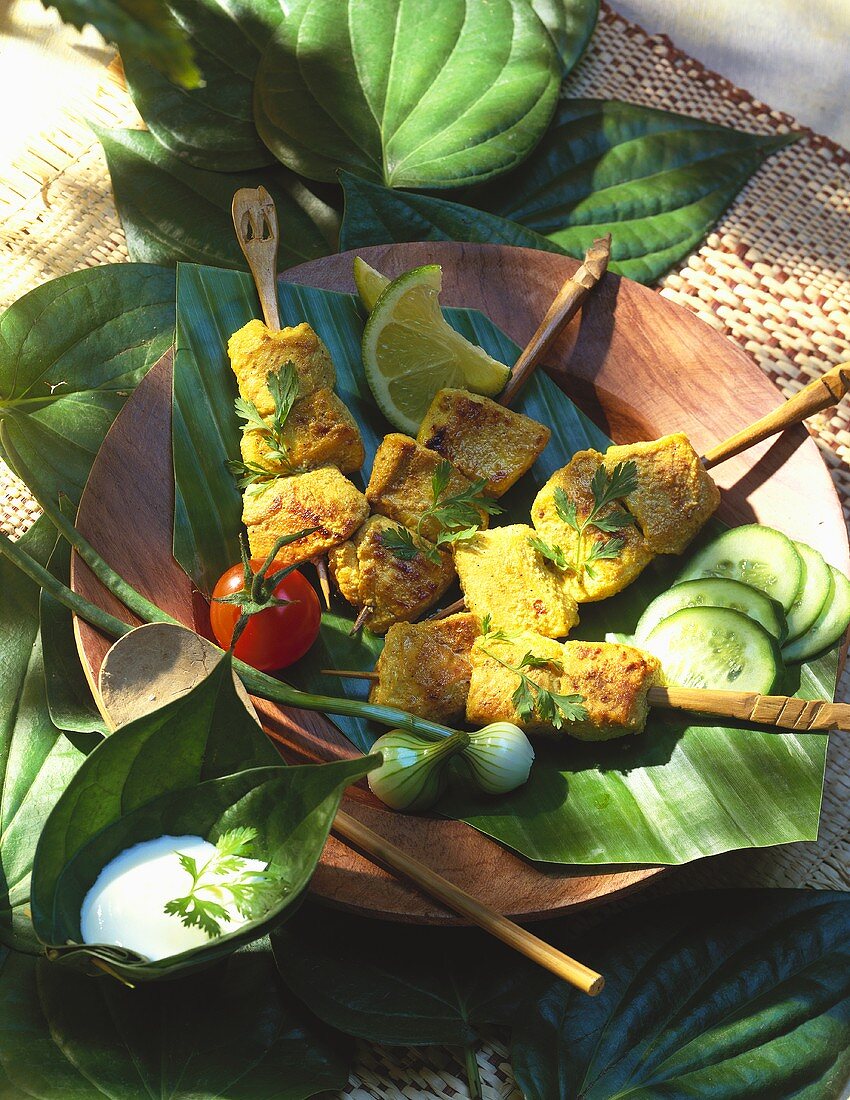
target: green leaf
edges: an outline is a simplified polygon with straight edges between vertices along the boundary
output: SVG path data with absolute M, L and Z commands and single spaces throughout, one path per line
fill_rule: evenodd
M 129 990 L 112 980 L 94 980 L 49 962 L 11 954 L 0 960 L 0 1066 L 10 1085 L 2 1096 L 98 1100 L 105 1096 L 134 1100 L 156 1095 L 181 1100 L 265 1100 L 303 1100 L 320 1092 L 345 1088 L 353 1055 L 352 1042 L 320 1023 L 282 987 L 267 939 L 232 955 L 213 969 L 162 986 L 148 985 Z
M 326 1023 L 347 1034 L 385 1044 L 445 1044 L 459 1046 L 473 1042 L 479 1029 L 496 1024 L 510 1024 L 528 992 L 549 985 L 541 970 L 477 930 L 424 928 L 363 919 L 323 909 L 307 902 L 293 918 L 276 930 L 271 939 L 280 972 L 289 989 Z
M 370 757 L 332 764 L 287 768 L 235 692 L 230 658 L 226 655 L 190 693 L 121 727 L 95 749 L 71 781 L 45 823 L 36 851 L 32 880 L 32 909 L 35 932 L 61 962 L 88 969 L 92 959 L 102 959 L 131 982 L 173 977 L 232 952 L 235 947 L 267 934 L 306 887 L 318 860 L 345 787 L 363 776 L 378 758 Z M 80 944 L 80 911 L 84 898 L 103 866 L 130 846 L 163 835 L 198 835 L 212 840 L 235 828 L 252 828 L 257 831 L 256 853 L 281 882 L 271 907 L 263 916 L 194 950 L 152 963 L 116 946 Z
M 314 0 L 297 5 L 273 35 L 256 73 L 255 121 L 262 140 L 282 162 L 310 179 L 333 180 L 338 168 L 346 168 L 368 179 L 394 187 L 439 188 L 479 182 L 518 165 L 536 145 L 553 116 L 561 69 L 550 35 L 526 0 L 493 0 L 485 5 L 464 0 L 442 0 L 438 8 L 424 1 L 376 0 L 342 5 L 335 0 Z
M 95 26 L 106 39 L 114 44 L 122 51 L 128 48 L 162 72 L 171 80 L 185 88 L 194 88 L 202 83 L 202 75 L 197 68 L 191 43 L 167 6 L 160 0 L 43 0 L 45 7 L 54 7 L 63 20 L 80 29 L 89 24 Z
M 686 716 L 655 710 L 643 735 L 602 743 L 580 742 L 567 737 L 560 742 L 538 744 L 529 783 L 496 802 L 467 788 L 449 791 L 438 807 L 449 816 L 460 818 L 531 859 L 562 864 L 681 863 L 720 851 L 816 838 L 827 741 L 826 734 L 776 734 L 764 729 L 689 725 Z M 178 350 L 175 369 L 173 430 L 178 509 L 175 518 L 175 555 L 201 589 L 239 558 L 240 496 L 223 463 L 238 454 L 238 425 L 232 407 L 235 385 L 225 351 L 228 336 L 258 312 L 259 306 L 248 275 L 181 265 L 178 274 Z M 327 343 L 337 368 L 339 393 L 363 430 L 368 471 L 377 445 L 388 428 L 375 407 L 362 373 L 359 351 L 363 320 L 350 296 L 278 284 L 283 318 L 309 321 Z M 518 410 L 552 428 L 552 441 L 534 467 L 500 502 L 505 510 L 503 522 L 526 522 L 537 489 L 579 449 L 606 449 L 610 442 L 544 373 L 535 374 L 519 399 Z M 337 690 L 351 698 L 365 699 L 369 685 L 350 679 L 338 682 L 320 674 L 321 668 L 372 669 L 383 640 L 365 632 L 348 639 L 353 612 L 325 614 L 316 645 L 286 676 L 296 686 L 318 694 Z M 681 567 L 660 561 L 615 598 L 583 606 L 577 637 L 602 640 L 609 631 L 631 631 L 648 603 L 675 578 Z M 456 329 L 504 363 L 514 363 L 519 349 L 480 313 L 446 311 Z M 836 680 L 836 650 L 802 669 L 800 683 L 788 687 L 805 698 L 832 698 Z M 378 733 L 355 717 L 334 719 L 354 745 L 367 752 Z
M 44 666 L 38 615 L 39 591 L 5 556 L 0 561 L 0 690 L 0 770 L 2 794 L 0 801 L 0 942 L 21 951 L 38 952 L 39 944 L 32 929 L 29 911 L 30 878 L 35 847 L 48 813 L 86 756 L 52 724 L 45 694 Z M 21 539 L 22 547 L 42 564 L 46 563 L 55 540 L 55 531 L 46 519 L 40 519 Z
M 174 338 L 174 272 L 144 264 L 120 264 L 89 268 L 47 282 L 18 300 L 0 318 L 0 419 L 5 419 L 14 443 L 28 466 L 39 469 L 45 489 L 55 498 L 62 489 L 77 503 L 102 439 L 126 399 L 150 367 L 167 351 Z
M 289 267 L 335 251 L 338 216 L 286 169 L 279 167 L 249 172 L 223 174 L 190 167 L 167 152 L 150 134 L 137 130 L 107 130 L 92 126 L 105 150 L 117 206 L 132 259 L 168 265 L 181 261 L 201 262 L 243 270 L 247 264 L 234 234 L 231 207 L 234 192 L 239 188 L 265 186 L 274 198 L 282 228 L 279 265 Z
M 390 241 L 445 239 L 535 247 L 581 258 L 594 239 L 610 231 L 613 237 L 610 270 L 650 284 L 695 248 L 769 153 L 796 139 L 796 135 L 763 136 L 739 132 L 694 118 L 617 101 L 562 100 L 547 134 L 519 170 L 460 195 L 469 205 L 434 198 L 391 192 L 345 174 L 340 177 L 346 193 L 346 211 L 341 233 L 341 249 L 352 249 Z
M 850 1074 L 850 896 L 840 893 L 798 890 L 704 891 L 645 905 L 608 920 L 583 942 L 562 944 L 569 951 L 606 975 L 606 988 L 593 1000 L 555 981 L 533 1007 L 529 1007 L 513 1036 L 511 1060 L 523 1096 L 530 1100 L 566 1096 L 602 1100 L 636 1097 L 711 1096 L 713 1100 L 766 1096 L 776 1100 L 842 1100 Z
M 530 0 L 532 7 L 549 32 L 561 61 L 562 73 L 565 77 L 572 70 L 584 51 L 593 33 L 599 15 L 599 0 Z
M 130 93 L 151 134 L 183 164 L 219 172 L 243 172 L 274 163 L 274 155 L 262 144 L 253 121 L 253 83 L 262 50 L 284 14 L 276 0 L 170 0 L 166 5 L 191 43 L 203 75 L 203 85 L 187 90 L 148 63 L 132 41 L 122 47 L 122 60 Z

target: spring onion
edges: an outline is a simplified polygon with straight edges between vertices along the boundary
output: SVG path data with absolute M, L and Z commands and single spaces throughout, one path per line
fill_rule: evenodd
M 522 785 L 527 781 L 535 756 L 533 749 L 525 733 L 515 723 L 500 721 L 468 734 L 469 743 L 463 754 L 463 759 L 470 771 L 477 786 L 486 792 L 492 794 L 507 793 Z
M 415 812 L 427 809 L 435 803 L 445 788 L 447 780 L 447 764 L 452 757 L 462 752 L 469 744 L 469 735 L 460 731 L 439 742 L 425 740 L 398 728 L 383 735 L 375 742 L 372 751 L 381 753 L 383 760 L 381 766 L 368 774 L 367 779 L 370 789 L 384 803 L 394 809 Z

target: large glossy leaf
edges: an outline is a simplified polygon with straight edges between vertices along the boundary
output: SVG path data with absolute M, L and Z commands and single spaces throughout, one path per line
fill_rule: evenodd
M 342 180 L 346 194 L 346 212 L 340 238 L 343 250 L 390 241 L 446 239 L 504 243 L 560 251 L 579 258 L 595 237 L 612 232 L 612 270 L 644 283 L 652 283 L 699 243 L 768 153 L 794 140 L 795 135 L 767 136 L 739 132 L 690 117 L 613 100 L 561 100 L 552 126 L 521 169 L 458 196 L 468 204 L 393 192 L 348 175 Z
M 264 185 L 274 199 L 282 228 L 279 262 L 285 268 L 335 251 L 339 216 L 289 171 L 279 166 L 263 170 L 225 174 L 191 167 L 168 152 L 150 134 L 137 130 L 108 130 L 94 128 L 107 158 L 116 203 L 132 259 L 154 263 L 171 264 L 181 261 L 208 263 L 223 267 L 245 269 L 247 265 L 234 233 L 231 206 L 236 189 Z
M 273 0 L 169 0 L 166 6 L 192 44 L 203 75 L 203 85 L 188 90 L 173 81 L 147 61 L 133 42 L 122 45 L 122 60 L 131 96 L 150 131 L 168 151 L 190 166 L 217 171 L 242 172 L 275 162 L 273 154 L 262 144 L 253 121 L 253 82 L 262 50 L 283 15 L 280 4 Z
M 779 1100 L 841 1100 L 850 1080 L 850 894 L 805 891 L 759 890 L 688 894 L 631 910 L 603 923 L 577 950 L 581 959 L 605 973 L 607 986 L 593 1001 L 556 981 L 528 1012 L 513 1036 L 512 1065 L 526 1100 L 579 1097 L 589 1100 L 710 1096 L 715 1100 L 763 1097 Z
M 152 1096 L 167 1096 L 177 1100 L 267 1100 L 300 1100 L 326 1090 L 343 1088 L 347 1082 L 352 1055 L 352 1043 L 319 1022 L 284 990 L 277 974 L 267 940 L 236 953 L 212 969 L 187 979 L 129 990 L 112 980 L 94 980 L 45 961 L 7 954 L 0 962 L 0 1068 L 9 1082 L 4 1098 L 20 1097 L 101 1100 L 105 1095 L 127 1100 L 148 1100 Z
M 0 751 L 0 912 L 0 942 L 22 951 L 39 951 L 39 945 L 31 926 L 29 899 L 32 862 L 40 831 L 55 802 L 84 759 L 85 753 L 73 745 L 51 721 L 45 694 L 45 679 L 38 613 L 39 590 L 4 557 L 0 559 Z M 46 564 L 55 539 L 55 529 L 43 518 L 22 537 L 21 544 L 36 560 Z
M 311 179 L 333 180 L 338 168 L 347 168 L 367 178 L 396 187 L 450 187 L 484 180 L 519 164 L 533 149 L 552 117 L 558 90 L 560 65 L 551 37 L 526 0 L 492 0 L 487 5 L 468 0 L 442 0 L 438 6 L 423 0 L 369 0 L 341 4 L 336 0 L 314 0 L 297 4 L 272 38 L 258 69 L 255 88 L 255 120 L 262 139 L 283 163 Z
M 42 831 L 33 867 L 32 908 L 35 932 L 58 959 L 86 969 L 94 958 L 108 960 L 110 966 L 134 982 L 178 975 L 233 951 L 236 946 L 264 936 L 305 889 L 323 847 L 344 788 L 363 776 L 376 759 L 368 757 L 336 764 L 287 768 L 235 692 L 229 656 L 224 656 L 208 677 L 186 695 L 121 727 L 93 751 L 57 803 Z M 222 832 L 241 826 L 252 826 L 257 832 L 256 848 L 283 883 L 267 914 L 198 948 L 152 963 L 127 950 L 106 945 L 80 945 L 80 909 L 86 894 L 104 865 L 133 844 L 160 836 L 192 834 L 215 839 Z
M 816 838 L 827 743 L 827 734 L 776 734 L 766 729 L 689 725 L 686 717 L 656 710 L 642 736 L 603 743 L 540 743 L 529 783 L 498 801 L 466 789 L 451 792 L 440 805 L 441 812 L 463 819 L 531 859 L 562 864 L 678 863 L 732 849 Z M 178 507 L 175 518 L 175 554 L 200 587 L 234 557 L 240 521 L 240 498 L 223 464 L 237 453 L 238 429 L 232 407 L 234 385 L 226 354 L 227 337 L 259 311 L 248 275 L 180 265 L 178 281 L 178 352 L 175 368 L 174 449 Z M 284 318 L 310 321 L 327 343 L 337 367 L 339 391 L 363 429 L 368 472 L 377 441 L 389 429 L 371 401 L 358 355 L 363 320 L 348 296 L 280 284 L 279 293 Z M 526 522 L 536 489 L 576 451 L 590 446 L 604 449 L 610 442 L 545 374 L 537 373 L 523 392 L 518 408 L 552 428 L 552 441 L 534 467 L 502 501 L 506 510 L 499 522 Z M 353 613 L 342 603 L 324 620 L 317 646 L 287 674 L 294 684 L 319 695 L 337 691 L 363 700 L 368 689 L 361 680 L 331 681 L 319 671 L 327 667 L 371 668 L 382 641 L 364 633 L 362 643 L 346 638 Z M 608 631 L 631 632 L 645 606 L 680 572 L 680 560 L 658 558 L 639 580 L 615 598 L 583 607 L 579 636 L 602 639 Z M 473 311 L 448 310 L 450 321 L 502 362 L 513 363 L 517 347 L 484 316 Z M 832 698 L 836 682 L 837 649 L 803 668 L 788 690 L 809 698 Z M 357 718 L 334 719 L 353 743 L 366 752 L 380 731 Z
M 563 76 L 567 76 L 584 51 L 591 37 L 597 21 L 599 12 L 599 0 L 530 0 L 531 6 L 548 30 L 560 58 Z
M 489 1026 L 514 1024 L 520 1006 L 537 990 L 549 985 L 543 971 L 477 929 L 437 929 L 396 925 L 344 915 L 307 903 L 293 918 L 274 932 L 272 943 L 279 970 L 290 990 L 324 1021 L 347 1034 L 385 1044 L 465 1046 L 474 1042 L 478 1032 Z
M 63 20 L 80 29 L 89 24 L 94 25 L 106 39 L 122 50 L 127 46 L 177 83 L 186 88 L 196 88 L 203 80 L 196 63 L 191 43 L 165 3 L 160 0 L 44 0 L 44 6 L 56 8 Z
M 102 439 L 131 390 L 172 343 L 174 322 L 174 271 L 145 264 L 120 264 L 85 269 L 47 282 L 18 300 L 0 317 L 0 417 L 5 419 L 15 445 L 28 466 L 39 469 L 46 489 L 54 498 L 62 489 L 77 502 Z

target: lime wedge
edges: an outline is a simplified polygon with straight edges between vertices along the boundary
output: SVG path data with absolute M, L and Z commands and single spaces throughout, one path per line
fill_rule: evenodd
M 391 280 L 372 267 L 358 255 L 354 260 L 353 270 L 355 285 L 361 301 L 367 312 L 371 312 L 384 289 L 388 286 Z
M 408 434 L 415 434 L 435 394 L 443 388 L 461 388 L 487 396 L 494 396 L 502 390 L 510 373 L 507 367 L 493 359 L 481 348 L 469 342 L 448 325 L 440 311 L 441 268 L 436 264 L 411 269 L 388 284 L 379 297 L 367 321 L 362 342 L 363 363 L 367 379 L 380 409 L 393 426 Z

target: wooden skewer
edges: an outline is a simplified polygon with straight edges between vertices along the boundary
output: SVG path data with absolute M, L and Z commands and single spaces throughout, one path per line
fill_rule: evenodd
M 708 470 L 771 436 L 778 433 L 831 406 L 837 404 L 850 389 L 850 362 L 838 365 L 805 387 L 782 405 L 734 435 L 707 451 L 702 460 Z
M 277 260 L 279 245 L 279 230 L 275 204 L 267 190 L 261 186 L 255 189 L 242 187 L 235 192 L 232 202 L 232 215 L 237 239 L 249 265 L 257 290 L 266 325 L 271 332 L 281 331 L 281 325 L 277 294 Z M 321 556 L 310 559 L 317 573 L 319 584 L 326 606 L 330 609 L 330 585 L 326 561 Z
M 351 628 L 348 633 L 349 637 L 354 636 L 360 630 L 371 611 L 373 609 L 367 604 L 359 610 Z
M 534 962 L 591 996 L 597 995 L 605 987 L 602 975 L 553 947 L 507 918 L 486 906 L 417 859 L 409 855 L 344 811 L 338 811 L 332 829 L 345 839 L 394 871 L 410 879 L 424 891 Z
M 426 617 L 427 620 L 437 620 L 445 618 L 453 614 L 463 611 L 466 605 L 464 596 L 460 598 L 444 608 L 440 609 Z
M 584 301 L 605 273 L 610 258 L 611 244 L 611 233 L 596 239 L 586 253 L 582 264 L 576 273 L 565 282 L 533 335 L 516 361 L 507 384 L 498 401 L 505 406 L 510 406 L 547 350 L 565 326 L 576 314 Z
M 731 718 L 751 723 L 799 731 L 850 729 L 850 704 L 835 703 L 825 700 L 806 700 L 794 697 L 761 695 L 760 693 L 672 687 L 650 687 L 647 700 L 651 706 L 689 711 Z M 337 669 L 323 669 L 321 674 L 373 681 L 380 680 L 379 672 Z
M 764 695 L 750 692 L 684 688 L 686 687 L 651 687 L 648 696 L 649 705 L 693 711 L 792 730 L 804 731 L 838 729 L 850 729 L 850 704 L 835 703 L 825 700 L 806 700 L 793 697 Z

